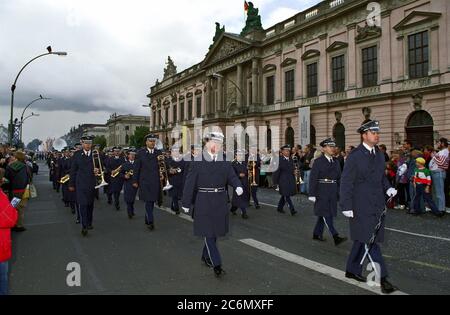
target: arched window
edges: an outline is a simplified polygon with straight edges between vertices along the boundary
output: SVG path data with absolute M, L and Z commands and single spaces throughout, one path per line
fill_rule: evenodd
M 295 132 L 293 128 L 292 127 L 288 127 L 286 130 L 285 135 L 286 144 L 287 144 L 293 147 L 295 144 Z
M 417 148 L 422 149 L 426 145 L 434 145 L 434 122 L 432 117 L 427 111 L 422 110 L 412 113 L 406 122 L 406 131 L 407 139 L 411 141 L 413 146 Z
M 272 132 L 270 128 L 268 128 L 266 134 L 266 145 L 268 150 L 272 150 Z
M 346 145 L 345 136 L 345 128 L 343 124 L 342 123 L 338 123 L 334 126 L 333 131 L 333 137 L 335 138 L 337 146 L 343 150 L 345 150 Z

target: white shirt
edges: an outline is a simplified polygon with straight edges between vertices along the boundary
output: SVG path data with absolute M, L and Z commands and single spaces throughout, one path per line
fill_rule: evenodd
M 89 158 L 91 151 L 88 151 L 82 150 L 84 151 L 84 155 L 88 156 Z
M 432 159 L 429 166 L 430 171 L 440 171 L 438 170 L 444 171 L 448 168 L 449 158 L 449 151 L 447 147 L 436 154 Z
M 154 152 L 154 149 L 151 149 L 147 148 L 148 152 L 151 154 L 155 153 Z
M 329 155 L 324 154 L 324 155 L 331 164 L 333 162 L 333 158 L 328 156 Z
M 217 161 L 217 154 L 213 154 L 208 151 L 209 156 L 210 154 L 211 161 Z
M 371 147 L 367 144 L 363 142 L 363 146 L 371 153 L 375 154 L 375 148 L 373 147 Z

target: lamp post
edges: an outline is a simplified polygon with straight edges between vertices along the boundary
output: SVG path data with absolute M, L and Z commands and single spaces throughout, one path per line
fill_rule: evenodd
M 24 115 L 27 109 L 34 103 L 38 101 L 45 100 L 51 100 L 51 98 L 46 98 L 41 95 L 36 99 L 29 103 L 24 109 L 21 116 L 20 137 L 20 142 L 22 142 L 22 127 L 24 119 Z
M 10 120 L 10 124 L 9 141 L 12 145 L 13 134 L 14 130 L 13 125 L 13 114 L 14 102 L 14 98 L 16 87 L 17 82 L 21 74 L 26 67 L 35 60 L 45 56 L 52 55 L 63 56 L 67 56 L 67 52 L 53 52 L 51 46 L 48 46 L 47 49 L 48 53 L 42 54 L 32 59 L 23 66 L 17 75 L 14 82 L 11 87 L 11 99 Z
M 218 73 L 213 73 L 213 75 L 212 76 L 217 79 L 220 78 L 227 80 L 229 82 L 234 85 L 241 95 L 241 102 L 244 98 L 244 94 L 242 90 L 235 82 L 228 78 Z M 228 112 L 229 108 L 227 108 L 227 115 L 228 117 Z
M 28 116 L 24 118 L 22 117 L 20 121 L 20 145 L 22 142 L 22 130 L 24 122 L 28 119 L 32 117 L 39 117 L 40 115 L 41 114 L 36 114 L 33 112 L 32 111 L 31 115 Z

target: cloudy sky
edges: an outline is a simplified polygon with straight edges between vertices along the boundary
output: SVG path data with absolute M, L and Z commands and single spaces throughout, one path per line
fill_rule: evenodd
M 206 53 L 214 35 L 216 21 L 225 25 L 228 32 L 240 33 L 245 23 L 243 0 L 174 0 L 170 1 L 134 0 L 0 0 L 0 124 L 7 126 L 10 113 L 10 88 L 20 68 L 33 57 L 46 52 L 46 46 L 51 45 L 54 51 L 68 51 L 68 57 L 47 56 L 34 62 L 24 71 L 19 79 L 15 95 L 15 117 L 20 117 L 24 106 L 41 94 L 53 100 L 35 103 L 27 112 L 41 114 L 28 120 L 24 125 L 24 143 L 28 142 L 35 138 L 60 137 L 72 126 L 84 123 L 105 123 L 111 113 L 146 115 L 149 111 L 140 106 L 149 102 L 146 96 L 154 82 L 162 77 L 165 60 L 170 54 L 180 71 L 202 60 Z M 321 1 L 319 0 L 255 0 L 253 4 L 260 9 L 265 29 Z

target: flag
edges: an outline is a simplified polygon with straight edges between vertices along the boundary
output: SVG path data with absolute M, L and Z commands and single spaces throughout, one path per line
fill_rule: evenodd
M 247 1 L 245 1 L 244 6 L 244 11 L 247 12 L 249 8 L 249 5 Z

